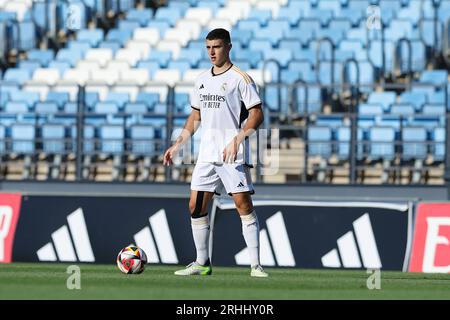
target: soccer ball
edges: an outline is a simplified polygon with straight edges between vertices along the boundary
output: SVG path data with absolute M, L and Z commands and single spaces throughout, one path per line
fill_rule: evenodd
M 117 257 L 117 265 L 120 271 L 126 274 L 139 274 L 143 272 L 145 268 L 145 264 L 147 263 L 147 257 L 144 251 L 140 248 L 136 246 L 127 246 L 120 251 Z

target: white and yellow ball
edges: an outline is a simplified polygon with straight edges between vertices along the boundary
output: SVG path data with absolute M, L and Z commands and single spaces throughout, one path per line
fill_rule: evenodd
M 139 274 L 143 272 L 145 268 L 145 264 L 147 263 L 147 257 L 144 251 L 140 248 L 136 246 L 127 246 L 120 251 L 117 257 L 117 265 L 120 271 L 126 274 Z

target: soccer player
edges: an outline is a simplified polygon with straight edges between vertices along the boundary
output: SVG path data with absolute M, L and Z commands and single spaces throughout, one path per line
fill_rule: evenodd
M 255 83 L 247 74 L 231 63 L 229 54 L 232 47 L 229 31 L 223 29 L 214 29 L 206 36 L 206 48 L 212 64 L 212 68 L 199 75 L 195 83 L 194 94 L 191 102 L 192 110 L 180 135 L 172 146 L 164 153 L 163 165 L 173 165 L 172 159 L 195 132 L 201 122 L 202 130 L 199 154 L 192 176 L 189 206 L 192 230 L 197 255 L 196 260 L 183 269 L 175 272 L 176 275 L 210 275 L 212 271 L 208 249 L 210 229 L 207 208 L 214 194 L 223 187 L 233 198 L 242 223 L 242 231 L 250 256 L 252 277 L 267 277 L 268 275 L 260 265 L 259 250 L 259 224 L 252 202 L 251 195 L 254 191 L 249 170 L 249 147 L 245 139 L 255 131 L 264 120 L 260 97 Z

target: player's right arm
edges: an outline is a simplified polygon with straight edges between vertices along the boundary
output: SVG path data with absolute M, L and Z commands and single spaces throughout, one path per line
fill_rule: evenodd
M 200 124 L 200 110 L 196 108 L 192 107 L 191 113 L 187 119 L 183 129 L 179 136 L 176 140 L 174 144 L 165 152 L 163 159 L 163 164 L 168 166 L 173 164 L 173 157 L 178 153 L 180 149 L 190 138 L 194 134 L 198 128 Z

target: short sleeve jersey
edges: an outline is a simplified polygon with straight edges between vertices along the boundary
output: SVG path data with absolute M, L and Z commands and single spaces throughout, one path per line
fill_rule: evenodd
M 242 71 L 236 66 L 232 65 L 229 69 L 219 74 L 213 74 L 213 67 L 199 75 L 196 81 L 191 100 L 191 104 L 192 108 L 199 110 L 201 119 L 201 140 L 198 158 L 198 162 L 223 163 L 223 151 L 228 144 L 244 125 L 248 115 L 248 110 L 260 104 L 261 101 L 256 84 L 249 75 Z M 239 147 L 235 163 L 250 163 L 249 147 L 248 143 L 242 143 Z

